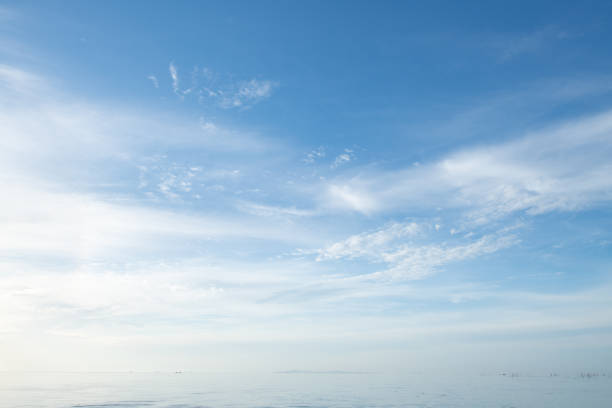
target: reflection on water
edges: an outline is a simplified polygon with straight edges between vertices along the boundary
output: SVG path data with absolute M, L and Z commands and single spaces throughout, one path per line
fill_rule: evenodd
M 572 407 L 609 408 L 612 400 L 612 377 L 605 375 L 546 376 L 492 375 L 463 376 L 389 375 L 378 373 L 323 372 L 296 372 L 251 375 L 238 373 L 209 374 L 195 373 L 0 373 L 0 407 L 13 408 L 134 408 L 139 407 L 172 408 L 245 407 L 307 408 L 348 407 L 422 407 L 433 408 L 452 407 L 555 408 Z

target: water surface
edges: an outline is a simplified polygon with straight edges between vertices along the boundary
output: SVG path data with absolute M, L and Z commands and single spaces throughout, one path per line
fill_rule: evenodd
M 571 407 L 610 408 L 612 401 L 612 377 L 551 376 L 449 375 L 393 375 L 378 373 L 305 373 L 301 372 L 256 374 L 232 373 L 183 373 L 0 373 L 0 407 L 5 408 L 136 408 L 140 407 L 161 408 L 248 407 L 306 408 L 315 407 L 421 407 L 436 408 L 449 407 L 558 408 Z

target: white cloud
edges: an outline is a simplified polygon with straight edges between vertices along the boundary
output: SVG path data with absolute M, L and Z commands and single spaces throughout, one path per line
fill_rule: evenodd
M 157 77 L 154 75 L 150 75 L 146 78 L 149 79 L 152 83 L 155 88 L 159 88 L 159 83 Z
M 347 179 L 339 177 L 325 182 L 321 196 L 323 205 L 332 208 L 357 210 L 366 214 L 390 211 L 431 208 L 462 209 L 473 222 L 482 223 L 517 212 L 537 214 L 553 211 L 574 211 L 612 199 L 612 179 L 608 175 L 612 170 L 612 113 L 608 113 L 580 119 L 551 129 L 529 134 L 522 138 L 496 145 L 469 149 L 450 154 L 436 162 L 399 170 L 379 172 L 373 171 Z
M 177 198 L 182 193 L 187 193 L 191 192 L 194 179 L 202 172 L 202 169 L 198 167 L 187 167 L 175 165 L 160 175 L 161 180 L 158 185 L 158 188 L 160 192 L 169 198 Z
M 366 214 L 369 214 L 379 210 L 381 205 L 371 192 L 364 189 L 356 188 L 349 184 L 339 185 L 331 184 L 326 188 L 324 199 L 324 204 L 331 208 L 348 209 Z
M 109 203 L 90 195 L 44 191 L 44 186 L 25 187 L 5 184 L 3 190 L 4 198 L 0 204 L 0 211 L 3 215 L 2 227 L 5 232 L 0 238 L 0 253 L 26 257 L 57 257 L 81 260 L 105 258 L 118 259 L 158 256 L 172 257 L 187 252 L 199 241 L 214 240 L 218 243 L 233 239 L 252 239 L 286 243 L 295 241 L 312 243 L 313 236 L 307 233 L 295 234 L 295 226 L 270 225 L 263 220 L 251 217 L 221 216 L 210 217 L 194 214 L 184 214 L 148 208 L 137 203 L 126 204 Z
M 243 239 L 270 239 L 285 244 L 293 240 L 290 236 L 274 238 L 276 228 L 261 224 L 255 217 L 230 217 L 222 221 L 225 216 L 207 217 L 194 213 L 182 214 L 156 209 L 142 202 L 142 196 L 134 194 L 136 188 L 156 187 L 161 195 L 203 194 L 209 186 L 196 185 L 194 181 L 215 183 L 219 180 L 239 180 L 242 173 L 238 169 L 224 167 L 234 151 L 247 151 L 252 159 L 266 149 L 267 143 L 253 135 L 240 134 L 220 127 L 201 129 L 197 123 L 188 126 L 182 118 L 155 114 L 135 113 L 120 107 L 109 107 L 78 101 L 54 89 L 37 76 L 16 68 L 2 66 L 0 70 L 0 86 L 11 91 L 0 94 L 0 104 L 7 107 L 0 112 L 0 127 L 4 130 L 0 142 L 0 177 L 3 187 L 3 199 L 0 203 L 3 230 L 11 233 L 2 237 L 2 251 L 26 257 L 55 256 L 77 259 L 104 256 L 124 256 L 132 250 L 135 257 L 165 248 L 171 257 L 180 246 L 188 247 L 198 240 L 222 240 L 231 236 Z M 224 152 L 223 167 L 210 164 L 205 168 L 196 162 L 178 165 L 158 152 L 168 152 L 174 149 L 202 150 Z M 170 236 L 178 237 L 182 244 L 170 245 Z M 299 236 L 312 236 L 308 233 Z
M 174 93 L 179 94 L 179 80 L 177 68 L 175 66 L 173 62 L 170 62 L 169 67 L 169 71 L 172 81 L 172 86 Z
M 4 177 L 17 177 L 24 174 L 33 177 L 43 175 L 51 181 L 63 182 L 67 177 L 71 184 L 105 182 L 128 183 L 130 178 L 123 177 L 119 180 L 104 180 L 112 167 L 114 172 L 129 172 L 131 168 L 146 165 L 143 169 L 153 166 L 142 162 L 143 158 L 162 152 L 184 149 L 195 151 L 218 151 L 218 157 L 231 155 L 237 152 L 249 152 L 251 158 L 262 157 L 271 149 L 278 151 L 284 149 L 281 144 L 268 141 L 256 134 L 233 130 L 224 126 L 208 122 L 200 124 L 184 117 L 158 112 L 134 111 L 128 106 L 117 105 L 109 106 L 76 99 L 56 88 L 46 79 L 14 67 L 0 66 L 0 126 L 3 130 L 0 140 L 0 167 L 5 168 Z M 140 184 L 158 185 L 161 181 L 140 179 Z M 210 165 L 206 172 L 226 170 Z M 24 154 L 29 160 L 23 160 Z
M 381 273 L 376 273 L 375 276 L 387 277 L 393 279 L 421 279 L 433 273 L 439 268 L 451 263 L 476 258 L 483 255 L 493 253 L 520 242 L 516 236 L 511 234 L 498 236 L 494 235 L 487 235 L 467 244 L 450 246 L 450 245 L 403 246 L 394 251 L 382 254 L 381 259 L 389 265 L 388 269 Z
M 268 98 L 270 95 L 274 84 L 270 81 L 266 80 L 261 81 L 256 79 L 252 79 L 249 81 L 241 84 L 238 93 L 239 97 L 249 100 L 255 100 L 259 99 Z
M 12 66 L 0 64 L 0 89 L 2 89 L 8 93 L 10 92 L 12 97 L 25 98 L 36 97 L 38 92 L 44 91 L 47 87 L 47 84 L 45 80 L 39 76 Z M 5 102 L 4 97 L 0 102 Z
M 242 202 L 236 207 L 240 210 L 257 216 L 266 217 L 284 217 L 288 216 L 293 217 L 308 217 L 318 214 L 312 210 L 301 209 L 294 207 L 287 207 L 275 206 L 246 202 Z
M 391 225 L 373 232 L 364 233 L 352 236 L 343 241 L 337 242 L 323 249 L 317 251 L 317 260 L 322 260 L 346 258 L 351 259 L 362 257 L 371 258 L 379 258 L 381 255 L 381 251 L 385 251 L 389 244 L 401 238 L 413 236 L 419 232 L 420 228 L 416 223 L 393 223 Z
M 177 68 L 172 61 L 169 66 L 169 70 L 172 81 L 172 91 L 182 99 L 186 97 L 192 97 L 202 104 L 206 104 L 212 102 L 214 106 L 226 109 L 239 108 L 244 109 L 249 108 L 258 103 L 270 97 L 274 88 L 278 86 L 278 83 L 270 80 L 255 79 L 245 80 L 236 79 L 231 75 L 220 75 L 207 68 L 194 67 L 191 74 L 191 86 L 186 89 L 181 89 L 179 76 Z
M 259 102 L 270 97 L 275 83 L 267 80 L 260 80 L 252 79 L 249 81 L 239 83 L 236 90 L 231 90 L 231 88 L 225 91 L 221 91 L 218 95 L 222 95 L 219 101 L 219 105 L 224 108 L 230 108 L 247 107 Z
M 360 276 L 356 279 L 421 279 L 433 273 L 441 267 L 450 263 L 471 259 L 506 248 L 517 243 L 518 239 L 511 229 L 506 228 L 494 234 L 488 234 L 474 240 L 470 240 L 466 243 L 446 243 L 434 244 L 424 243 L 416 238 L 418 234 L 424 232 L 425 228 L 413 222 L 404 224 L 396 223 L 376 231 L 351 236 L 344 240 L 315 251 L 317 261 L 345 259 L 351 260 L 356 259 L 377 263 L 383 263 L 387 265 L 386 269 L 382 271 Z
M 163 196 L 170 199 L 187 199 L 200 196 L 203 191 L 210 190 L 213 184 L 222 181 L 236 184 L 240 182 L 243 175 L 239 169 L 228 169 L 220 167 L 210 167 L 206 169 L 201 165 L 193 164 L 181 164 L 168 160 L 168 156 L 155 156 L 140 158 L 140 163 L 137 167 L 139 171 L 139 183 L 138 188 L 145 192 L 148 196 Z
M 331 166 L 332 170 L 340 166 L 349 162 L 354 158 L 354 154 L 353 150 L 346 148 L 343 153 L 337 156 Z
M 317 148 L 306 154 L 306 156 L 302 161 L 308 164 L 312 164 L 313 163 L 318 159 L 324 157 L 325 157 L 325 149 L 321 146 Z

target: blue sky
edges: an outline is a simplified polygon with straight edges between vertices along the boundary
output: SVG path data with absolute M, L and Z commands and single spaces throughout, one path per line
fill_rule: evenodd
M 536 2 L 508 4 L 438 2 L 429 4 L 349 2 L 19 2 L 0 2 L 0 176 L 2 183 L 0 253 L 0 367 L 11 369 L 70 370 L 291 370 L 421 370 L 464 367 L 484 371 L 603 370 L 612 363 L 612 220 L 612 66 L 610 5 Z

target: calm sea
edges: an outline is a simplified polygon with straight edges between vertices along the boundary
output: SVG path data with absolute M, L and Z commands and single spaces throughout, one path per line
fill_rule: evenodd
M 162 408 L 241 407 L 291 407 L 295 408 L 318 407 L 477 407 L 592 408 L 612 408 L 612 376 L 587 377 L 575 376 L 516 376 L 484 375 L 448 376 L 440 375 L 405 375 L 399 376 L 377 373 L 272 373 L 255 375 L 234 373 L 210 374 L 185 372 L 181 373 L 0 373 L 0 407 L 105 408 L 132 408 L 141 407 Z

